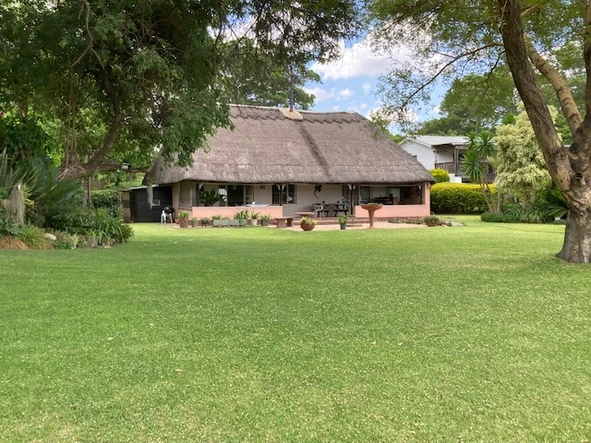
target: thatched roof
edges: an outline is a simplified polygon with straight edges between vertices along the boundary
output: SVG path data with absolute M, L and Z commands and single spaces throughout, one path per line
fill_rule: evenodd
M 309 183 L 313 184 L 334 183 L 401 183 L 434 182 L 433 178 L 421 164 L 386 136 L 380 132 L 364 117 L 356 113 L 333 112 L 327 113 L 300 111 L 290 115 L 288 111 L 275 108 L 244 106 L 232 106 L 230 116 L 235 129 L 220 129 L 207 142 L 210 151 L 199 150 L 193 154 L 193 167 L 166 166 L 161 158 L 157 159 L 152 170 L 152 183 L 166 184 L 187 180 L 210 182 L 247 183 Z M 286 118 L 285 113 L 296 118 Z

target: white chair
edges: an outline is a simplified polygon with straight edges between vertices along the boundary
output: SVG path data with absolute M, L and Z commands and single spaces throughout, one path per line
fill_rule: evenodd
M 315 217 L 324 217 L 324 206 L 321 204 L 314 204 L 314 209 Z

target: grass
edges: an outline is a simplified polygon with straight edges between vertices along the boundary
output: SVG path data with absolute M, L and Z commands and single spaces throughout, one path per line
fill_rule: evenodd
M 259 228 L 174 230 L 156 225 L 135 225 L 136 235 L 131 243 L 103 250 L 0 251 L 0 441 L 90 441 L 94 442 L 197 441 L 351 441 L 587 441 L 591 439 L 591 276 L 588 266 L 564 264 L 554 257 L 562 242 L 564 226 L 487 224 L 466 216 L 467 227 L 449 228 L 301 232 Z

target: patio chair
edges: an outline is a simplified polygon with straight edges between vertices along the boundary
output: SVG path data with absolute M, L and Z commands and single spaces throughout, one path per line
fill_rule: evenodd
M 324 206 L 321 204 L 314 204 L 314 211 L 315 217 L 324 217 Z

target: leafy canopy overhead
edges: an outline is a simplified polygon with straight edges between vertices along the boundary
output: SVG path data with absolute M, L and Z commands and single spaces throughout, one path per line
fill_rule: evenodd
M 292 63 L 303 79 L 313 76 L 303 68 L 309 60 L 328 59 L 337 55 L 340 40 L 354 34 L 359 25 L 357 5 L 354 1 L 319 1 L 306 0 L 298 2 L 218 1 L 144 0 L 47 2 L 39 0 L 19 0 L 4 6 L 0 18 L 0 104 L 4 110 L 12 109 L 21 116 L 38 115 L 54 121 L 63 159 L 63 175 L 76 177 L 116 168 L 121 161 L 147 163 L 158 147 L 168 160 L 188 165 L 192 154 L 218 126 L 229 126 L 227 103 L 235 97 L 261 96 L 264 103 L 278 101 L 267 91 L 246 86 L 265 66 L 276 77 Z M 310 97 L 300 97 L 302 105 L 309 103 Z M 229 88 L 233 84 L 240 84 L 241 88 Z

